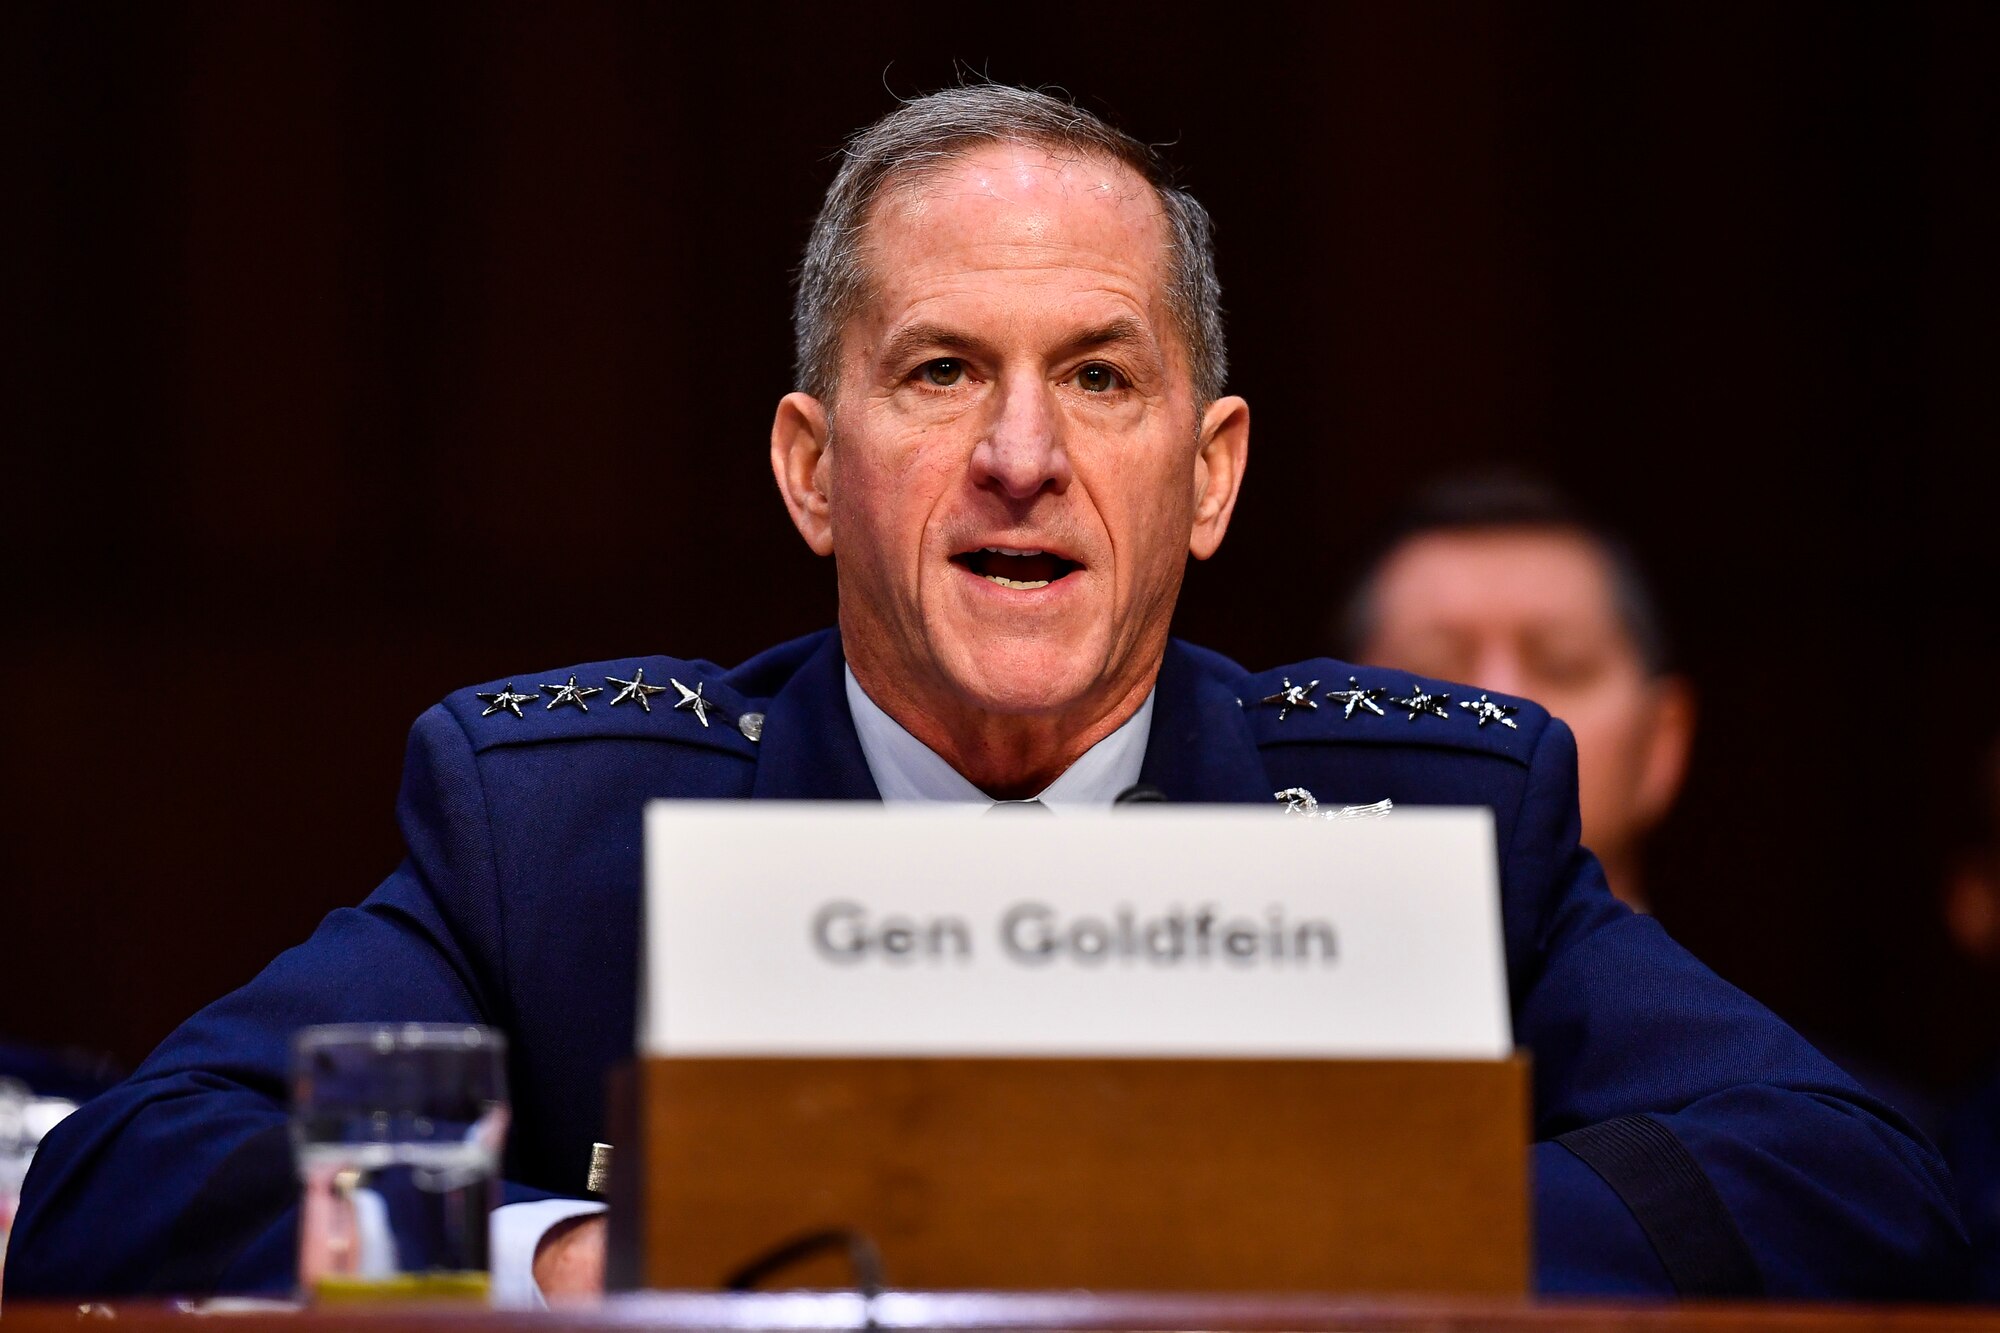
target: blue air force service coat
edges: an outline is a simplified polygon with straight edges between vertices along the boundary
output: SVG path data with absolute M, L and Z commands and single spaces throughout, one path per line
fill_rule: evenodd
M 456 693 L 423 715 L 411 734 L 398 812 L 409 856 L 360 907 L 337 911 L 253 981 L 189 1019 L 124 1083 L 86 1105 L 45 1141 L 29 1175 L 7 1266 L 9 1298 L 288 1289 L 294 1280 L 297 1191 L 284 1120 L 288 1037 L 303 1024 L 368 1021 L 478 1021 L 510 1033 L 515 1116 L 506 1160 L 510 1201 L 577 1191 L 591 1141 L 603 1138 L 605 1071 L 633 1051 L 643 802 L 656 797 L 877 800 L 844 697 L 839 637 L 830 631 L 778 647 L 734 669 L 661 657 L 594 664 Z M 1296 787 L 1325 804 L 1483 805 L 1496 814 L 1514 1033 L 1533 1058 L 1535 1143 L 1532 1150 L 1537 1283 L 1543 1291 L 1887 1297 L 1944 1294 L 1957 1279 L 1965 1241 L 1937 1155 L 1896 1111 L 1870 1097 L 1773 1016 L 1610 897 L 1594 858 L 1580 846 L 1571 733 L 1533 704 L 1322 659 L 1259 675 L 1178 641 L 1165 656 L 1142 777 L 1173 801 L 1266 803 Z M 1260 702 L 1317 680 L 1316 708 Z M 549 708 L 562 681 L 603 691 Z

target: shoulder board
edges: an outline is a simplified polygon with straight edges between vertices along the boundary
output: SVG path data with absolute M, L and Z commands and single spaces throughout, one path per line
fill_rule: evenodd
M 615 737 L 697 745 L 752 757 L 761 732 L 763 701 L 747 698 L 723 683 L 725 672 L 710 662 L 657 656 L 603 661 L 516 675 L 452 693 L 442 702 L 466 730 L 476 752 L 500 746 Z
M 1415 745 L 1458 749 L 1500 755 L 1527 765 L 1550 717 L 1543 708 L 1525 699 L 1384 669 L 1323 658 L 1252 675 L 1240 681 L 1240 700 L 1258 745 L 1321 744 Z

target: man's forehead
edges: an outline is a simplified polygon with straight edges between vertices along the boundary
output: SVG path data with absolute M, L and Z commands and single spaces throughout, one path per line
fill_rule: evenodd
M 891 184 L 870 212 L 863 249 L 875 304 L 900 305 L 929 288 L 968 275 L 1088 284 L 1095 277 L 1109 290 L 1126 293 L 1150 313 L 1164 295 L 1166 231 L 1162 210 L 1152 188 L 1131 169 L 1109 158 L 1060 153 L 1034 145 L 989 143 L 933 169 Z M 877 308 L 874 319 L 894 321 L 898 311 Z
M 1156 219 L 1159 209 L 1152 189 L 1129 166 L 1103 154 L 1079 154 L 1028 143 L 997 142 L 975 146 L 934 167 L 890 182 L 879 204 L 886 211 L 911 210 L 921 215 L 955 203 L 980 208 L 1051 210 L 1068 204 L 1121 212 L 1136 220 Z
M 1384 563 L 1379 586 L 1381 615 L 1396 619 L 1474 618 L 1483 621 L 1507 620 L 1522 616 L 1594 619 L 1615 619 L 1610 570 L 1603 552 L 1587 535 L 1564 528 L 1499 528 L 1423 531 L 1402 542 Z

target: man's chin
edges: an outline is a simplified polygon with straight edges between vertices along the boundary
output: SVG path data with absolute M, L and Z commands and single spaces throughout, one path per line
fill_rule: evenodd
M 1002 715 L 1061 717 L 1086 704 L 1091 694 L 1102 685 L 1102 654 L 1082 645 L 1035 639 L 975 640 L 943 653 L 948 678 L 970 709 Z

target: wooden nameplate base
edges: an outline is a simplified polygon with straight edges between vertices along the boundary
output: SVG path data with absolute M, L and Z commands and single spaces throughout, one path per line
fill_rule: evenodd
M 835 1226 L 863 1232 L 878 1245 L 887 1282 L 902 1289 L 1399 1292 L 1520 1295 L 1529 1287 L 1528 1086 L 1524 1060 L 1497 1061 L 647 1058 L 617 1071 L 612 1082 L 613 1167 L 610 1284 L 615 1289 L 715 1288 L 727 1274 L 797 1234 Z M 855 1281 L 843 1263 L 819 1259 L 788 1272 L 775 1286 L 844 1287 Z

